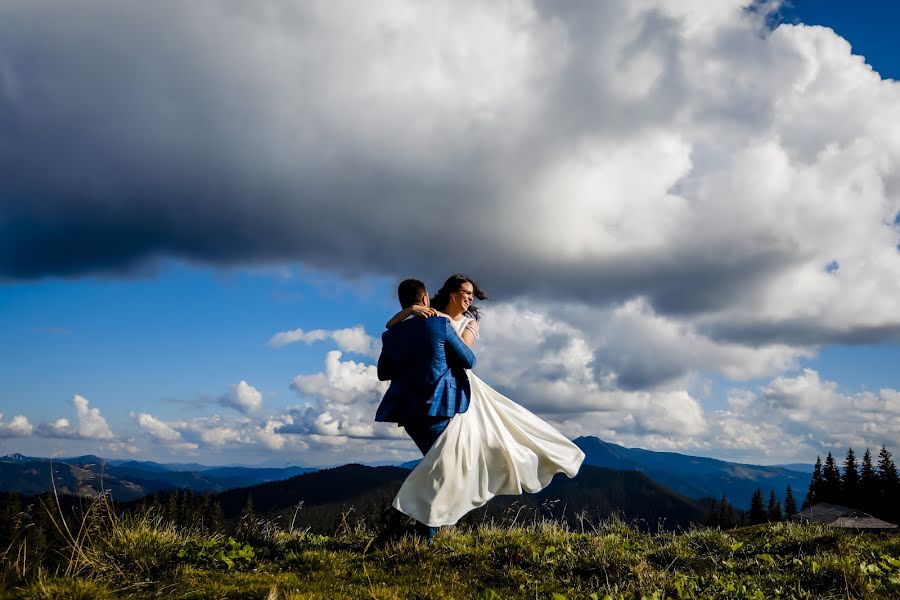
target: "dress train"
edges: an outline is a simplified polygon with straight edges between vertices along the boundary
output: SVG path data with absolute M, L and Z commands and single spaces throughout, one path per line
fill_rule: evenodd
M 571 478 L 576 475 L 585 457 L 581 449 L 543 420 L 493 389 L 469 371 L 471 393 L 469 410 L 454 417 L 432 447 L 403 483 L 392 504 L 396 509 L 432 527 L 454 524 L 468 512 L 483 505 L 496 495 L 515 495 L 538 492 L 549 484 L 555 474 L 561 471 Z

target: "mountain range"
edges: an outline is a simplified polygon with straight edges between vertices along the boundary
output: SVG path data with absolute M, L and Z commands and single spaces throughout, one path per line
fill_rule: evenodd
M 737 508 L 747 508 L 757 486 L 767 495 L 772 491 L 782 500 L 789 484 L 798 502 L 804 497 L 810 481 L 809 465 L 763 466 L 729 462 L 710 458 L 624 447 L 588 435 L 573 440 L 586 454 L 585 464 L 617 471 L 639 471 L 650 479 L 684 497 L 696 500 L 726 496 Z M 59 493 L 93 495 L 107 489 L 115 499 L 126 501 L 168 489 L 190 489 L 197 492 L 220 492 L 259 485 L 273 485 L 298 475 L 334 470 L 294 466 L 281 468 L 234 466 L 213 467 L 196 464 L 163 464 L 150 461 L 108 460 L 93 455 L 53 459 L 55 484 Z M 27 495 L 51 490 L 50 459 L 13 454 L 0 458 L 0 491 L 17 491 Z M 418 461 L 408 461 L 396 467 L 378 467 L 388 470 L 375 472 L 402 474 L 413 468 Z
M 171 489 L 189 489 L 200 492 L 219 492 L 229 489 L 249 486 L 317 470 L 312 468 L 291 466 L 285 468 L 221 467 L 207 467 L 200 465 L 165 465 L 148 461 L 109 461 L 94 455 L 53 459 L 12 454 L 0 458 L 0 492 L 19 492 L 27 496 L 55 490 L 60 494 L 95 496 L 102 491 L 108 491 L 114 499 L 124 501 L 133 500 L 149 494 Z M 182 467 L 201 467 L 185 470 L 178 470 Z
M 777 498 L 782 501 L 789 484 L 798 503 L 804 498 L 810 482 L 811 473 L 788 469 L 782 466 L 766 466 L 735 463 L 710 458 L 693 456 L 670 452 L 659 452 L 635 448 L 628 448 L 590 436 L 575 438 L 574 442 L 586 453 L 585 464 L 621 470 L 634 470 L 643 472 L 652 479 L 689 498 L 720 498 L 725 494 L 731 503 L 740 508 L 748 508 L 754 491 L 760 487 L 767 499 L 770 491 L 775 491 Z

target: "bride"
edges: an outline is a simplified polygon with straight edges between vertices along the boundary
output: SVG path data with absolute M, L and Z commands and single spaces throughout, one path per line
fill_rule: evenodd
M 456 415 L 403 484 L 393 502 L 394 508 L 431 527 L 454 524 L 468 512 L 483 505 L 495 496 L 537 492 L 547 486 L 556 473 L 563 472 L 570 478 L 576 475 L 585 455 L 577 446 L 540 418 L 487 385 L 471 371 L 466 371 L 472 388 L 468 411 Z M 450 277 L 431 301 L 431 308 L 444 313 L 465 343 L 471 346 L 479 336 L 479 313 L 472 301 L 487 298 L 474 281 L 458 273 Z M 399 313 L 388 324 L 389 328 L 408 316 L 408 311 Z

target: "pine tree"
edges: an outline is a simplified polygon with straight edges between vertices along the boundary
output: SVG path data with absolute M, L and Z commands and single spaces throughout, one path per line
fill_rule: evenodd
M 721 527 L 724 529 L 732 529 L 738 526 L 738 520 L 736 514 L 735 508 L 730 502 L 726 502 L 726 509 L 722 517 L 722 522 Z
M 723 493 L 722 495 L 722 499 L 717 502 L 713 499 L 709 512 L 709 518 L 707 518 L 707 524 L 711 527 L 722 527 L 722 519 L 725 514 L 725 511 L 728 504 L 728 500 Z
M 749 524 L 752 525 L 763 523 L 765 523 L 767 519 L 767 515 L 762 492 L 760 488 L 757 488 L 752 497 L 749 514 Z
M 711 527 L 720 527 L 721 525 L 720 507 L 721 503 L 713 500 L 710 509 L 706 522 L 707 525 Z
M 830 451 L 826 458 L 822 471 L 822 487 L 820 497 L 816 498 L 820 501 L 835 504 L 839 504 L 841 500 L 841 473 L 834 458 Z
M 844 468 L 841 480 L 841 504 L 854 508 L 859 508 L 860 492 L 860 477 L 855 454 L 852 448 L 849 448 L 844 462 Z
M 891 453 L 883 445 L 879 454 L 878 471 L 878 475 L 880 491 L 880 499 L 879 512 L 883 518 L 892 519 L 896 519 L 899 515 L 897 506 L 900 494 L 900 478 L 895 463 L 893 462 Z
M 211 498 L 208 507 L 207 513 L 205 519 L 208 531 L 213 533 L 220 532 L 222 529 L 224 516 L 222 507 L 216 498 Z
M 892 459 L 892 454 L 883 445 L 879 455 L 878 471 L 879 479 L 882 485 L 882 489 L 897 485 L 899 480 L 896 466 Z
M 778 501 L 774 490 L 772 490 L 770 494 L 767 510 L 767 518 L 769 522 L 780 522 L 782 519 L 781 507 Z
M 165 515 L 165 519 L 170 523 L 178 527 L 178 503 L 177 492 L 169 492 L 166 502 Z
M 0 543 L 5 549 L 16 539 L 20 529 L 21 516 L 22 512 L 22 496 L 17 492 L 4 493 L 0 495 L 4 500 L 2 508 L 0 511 Z
M 732 529 L 737 525 L 737 521 L 734 507 L 728 500 L 724 493 L 714 509 L 717 521 L 715 525 L 723 529 Z
M 873 466 L 870 450 L 867 448 L 865 452 L 861 463 L 859 489 L 860 495 L 860 508 L 865 512 L 873 514 L 879 510 L 878 502 L 880 491 L 879 478 Z
M 822 466 L 821 457 L 817 455 L 817 459 L 806 497 L 803 504 L 802 509 L 806 510 L 821 501 L 819 497 L 822 485 Z
M 235 537 L 239 539 L 245 539 L 256 531 L 256 518 L 253 507 L 252 495 L 248 495 L 247 499 L 242 512 L 238 526 L 235 533 Z
M 241 514 L 241 519 L 250 518 L 254 518 L 255 516 L 253 505 L 252 496 L 248 494 L 248 496 Z
M 792 489 L 790 485 L 788 485 L 785 495 L 784 502 L 784 514 L 787 519 L 789 519 L 797 513 L 797 508 L 796 501 L 793 495 Z

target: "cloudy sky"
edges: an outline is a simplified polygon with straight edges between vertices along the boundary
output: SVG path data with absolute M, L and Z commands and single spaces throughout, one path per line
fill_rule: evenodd
M 395 310 L 394 288 L 401 278 L 418 275 L 435 290 L 450 273 L 467 272 L 488 292 L 476 369 L 483 378 L 573 436 L 590 435 L 627 445 L 767 464 L 814 460 L 817 453 L 884 444 L 900 452 L 900 88 L 900 62 L 888 41 L 897 10 L 882 3 L 703 1 L 507 2 L 142 2 L 10 0 L 0 10 L 0 453 L 126 456 L 164 461 L 317 465 L 414 458 L 418 453 L 399 428 L 371 421 L 384 386 L 373 375 L 384 323 Z

